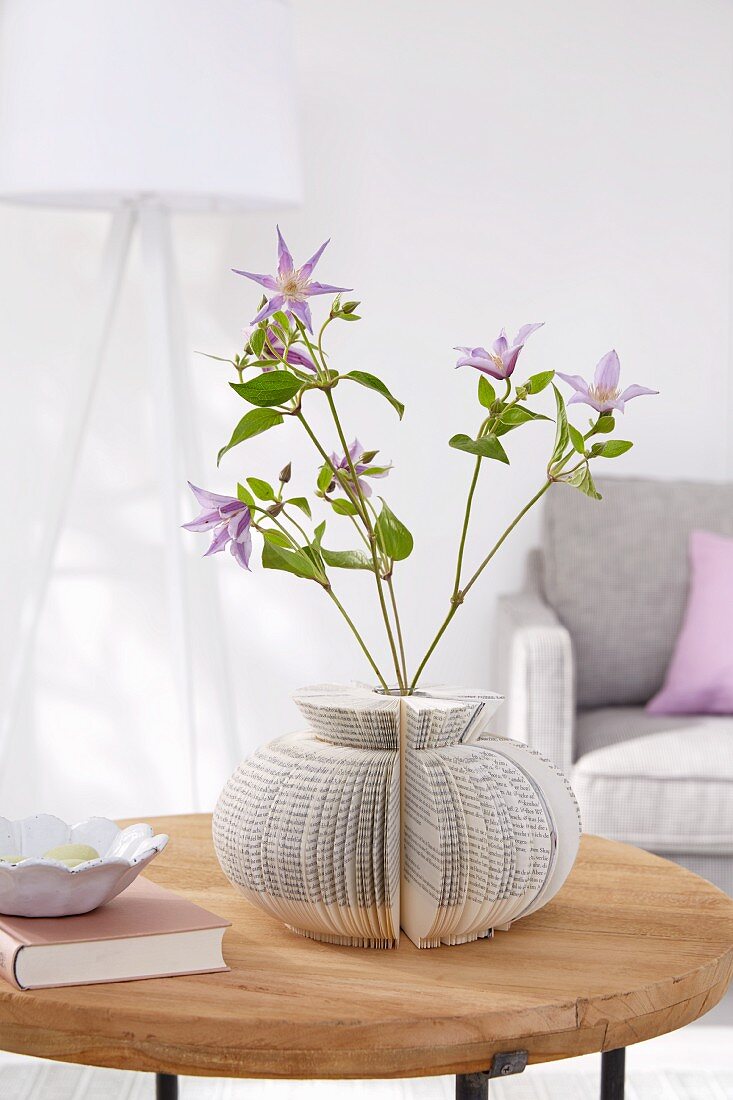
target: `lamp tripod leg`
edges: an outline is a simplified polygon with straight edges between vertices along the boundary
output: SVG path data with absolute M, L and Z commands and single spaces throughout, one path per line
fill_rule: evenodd
M 177 370 L 172 294 L 173 276 L 169 214 L 162 205 L 142 205 L 139 212 L 145 280 L 146 302 L 161 476 L 161 496 L 164 530 L 167 595 L 172 649 L 174 657 L 177 696 L 180 707 L 188 753 L 190 799 L 193 809 L 199 809 L 199 791 L 191 628 L 184 549 L 182 544 L 180 503 L 183 481 L 180 459 L 179 436 L 173 379 Z
M 201 597 L 199 610 L 201 627 L 205 632 L 206 644 L 207 671 L 213 685 L 217 705 L 220 709 L 225 745 L 225 759 L 219 761 L 229 775 L 240 759 L 240 747 L 237 735 L 236 709 L 224 628 L 218 569 L 200 568 L 196 574 L 196 585 Z M 178 431 L 179 457 L 182 461 L 181 485 L 185 476 L 191 477 L 203 468 L 194 420 L 194 410 L 190 378 L 190 346 L 186 336 L 185 314 L 182 302 L 174 248 L 169 236 L 167 247 L 169 258 L 168 264 L 169 296 L 172 317 L 171 340 L 175 368 L 170 375 L 173 404 Z M 216 794 L 225 776 L 216 775 Z
M 32 569 L 30 582 L 23 605 L 15 648 L 5 696 L 5 706 L 0 732 L 0 774 L 17 723 L 38 629 L 86 433 L 97 384 L 113 321 L 136 215 L 133 207 L 125 205 L 114 213 L 104 248 L 93 310 L 89 344 L 84 356 L 74 404 L 69 412 L 58 459 L 54 467 L 53 490 L 44 517 L 44 527 Z

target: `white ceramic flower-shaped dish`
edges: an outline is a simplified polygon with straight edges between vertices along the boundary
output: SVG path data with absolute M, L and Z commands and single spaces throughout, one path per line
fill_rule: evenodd
M 111 900 L 123 891 L 166 845 L 169 838 L 164 834 L 153 835 L 152 826 L 140 823 L 121 829 L 111 820 L 95 816 L 71 827 L 53 815 L 40 814 L 16 821 L 0 818 L 0 854 L 16 854 L 24 857 L 23 862 L 15 864 L 0 862 L 0 914 L 30 917 L 57 917 L 86 913 Z M 42 854 L 66 843 L 89 845 L 100 853 L 99 858 L 83 862 L 72 868 L 53 858 L 44 858 Z

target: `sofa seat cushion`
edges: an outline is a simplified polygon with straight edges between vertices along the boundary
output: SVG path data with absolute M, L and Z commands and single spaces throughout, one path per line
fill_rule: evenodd
M 733 853 L 733 718 L 715 718 L 694 719 L 685 727 L 654 733 L 595 750 L 581 757 L 573 770 L 572 782 L 580 805 L 585 830 L 655 851 L 709 854 Z
M 574 739 L 574 759 L 578 759 L 590 752 L 616 744 L 636 739 L 653 733 L 666 732 L 676 729 L 693 729 L 707 720 L 703 717 L 679 716 L 652 716 L 641 706 L 614 706 L 577 711 Z

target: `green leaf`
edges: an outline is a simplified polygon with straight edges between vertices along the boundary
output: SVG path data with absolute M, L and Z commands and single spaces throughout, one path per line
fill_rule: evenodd
M 246 479 L 252 491 L 260 500 L 268 501 L 272 501 L 276 499 L 275 492 L 271 485 L 265 481 L 254 477 L 250 477 Z
M 330 464 L 324 463 L 319 472 L 317 480 L 317 487 L 321 492 L 325 492 L 334 479 L 334 472 Z
M 568 427 L 570 440 L 576 452 L 582 455 L 585 454 L 585 439 L 581 432 L 571 424 L 569 422 Z
M 367 388 L 374 390 L 383 396 L 396 410 L 400 419 L 402 419 L 405 407 L 403 403 L 396 399 L 391 393 L 385 384 L 377 377 L 366 372 L 358 371 L 353 371 L 343 376 L 346 379 L 350 379 Z M 343 318 L 345 319 L 355 319 L 355 315 L 351 314 Z
M 325 569 L 323 559 L 320 550 L 320 546 L 308 544 L 302 548 L 304 554 L 306 554 L 311 561 L 316 566 L 316 571 L 319 577 L 325 580 Z
M 554 377 L 554 370 L 541 372 L 530 377 L 525 384 L 529 389 L 532 394 L 538 393 L 545 389 L 552 381 Z
M 251 507 L 254 507 L 255 503 L 253 496 L 244 486 L 239 483 L 237 485 L 237 496 L 239 500 Z
M 292 548 L 291 540 L 279 529 L 265 528 L 261 528 L 261 532 L 264 538 L 271 543 L 277 546 L 285 548 Z
M 614 439 L 601 443 L 594 444 L 591 449 L 591 455 L 599 457 L 612 458 L 617 457 L 627 452 L 633 446 L 632 442 L 618 439 Z
M 361 315 L 357 315 L 356 313 L 346 313 L 342 312 L 338 314 L 340 320 L 349 321 L 357 321 L 361 320 Z
M 561 475 L 558 480 L 577 488 L 587 496 L 593 499 L 599 500 L 602 499 L 601 495 L 597 490 L 593 482 L 587 462 L 582 468 L 565 475 Z
M 354 516 L 358 514 L 358 510 L 351 500 L 339 498 L 330 502 L 333 509 L 338 515 Z
M 501 419 L 497 419 L 491 429 L 491 434 L 497 437 L 500 437 L 514 430 L 518 426 L 503 422 Z
M 556 432 L 553 452 L 550 461 L 551 466 L 560 461 L 564 455 L 569 442 L 569 432 L 568 423 L 564 399 L 556 386 L 552 382 L 552 387 L 555 395 L 557 415 L 556 416 Z
M 412 551 L 414 543 L 413 537 L 409 531 L 397 518 L 381 497 L 382 503 L 382 509 L 375 525 L 375 532 L 380 549 L 391 559 L 397 561 L 406 559 Z
M 501 415 L 500 419 L 505 423 L 513 427 L 518 426 L 524 423 L 535 420 L 543 420 L 548 421 L 550 418 L 542 414 L 534 412 L 527 408 L 519 405 L 515 405 L 506 409 Z
M 267 407 L 284 404 L 292 398 L 302 388 L 303 382 L 286 370 L 277 370 L 264 373 L 245 383 L 229 383 L 235 392 L 251 404 L 262 407 Z
M 290 327 L 289 320 L 286 313 L 282 311 L 277 311 L 273 314 L 272 319 L 286 334 L 289 333 Z
M 359 550 L 347 551 L 330 551 L 323 547 L 320 547 L 320 552 L 326 565 L 336 568 L 357 569 L 363 569 L 373 571 L 373 562 L 366 554 Z
M 323 521 L 314 528 L 314 538 L 308 549 L 311 559 L 317 562 L 325 577 L 325 567 L 323 561 L 321 550 L 322 550 L 321 544 L 326 528 L 326 522 Z
M 494 435 L 489 435 L 475 440 L 466 435 L 459 434 L 452 437 L 449 441 L 449 445 L 454 448 L 474 455 L 499 461 L 509 464 L 509 459 L 502 445 Z
M 281 414 L 270 409 L 259 408 L 248 411 L 235 428 L 229 443 L 220 450 L 217 459 L 218 466 L 224 454 L 242 442 L 259 434 L 275 426 L 283 423 L 283 418 Z
M 597 423 L 591 434 L 607 434 L 614 430 L 615 426 L 615 420 L 613 414 L 603 414 Z
M 303 579 L 318 580 L 322 579 L 317 566 L 306 553 L 301 550 L 295 550 L 287 549 L 276 542 L 270 537 L 272 533 L 268 531 L 263 545 L 262 556 L 262 562 L 263 568 L 287 571 Z
M 257 359 L 262 355 L 265 343 L 265 329 L 259 328 L 249 337 L 249 343 L 253 354 Z
M 496 399 L 496 393 L 494 388 L 485 375 L 480 374 L 478 381 L 478 400 L 483 407 L 489 409 Z
M 289 498 L 285 503 L 295 506 L 301 510 L 310 518 L 312 514 L 309 502 L 305 497 L 295 497 L 293 498 Z

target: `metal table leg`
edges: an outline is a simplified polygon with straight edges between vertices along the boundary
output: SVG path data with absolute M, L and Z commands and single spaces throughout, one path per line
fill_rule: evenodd
M 156 1076 L 156 1100 L 178 1100 L 178 1077 L 174 1075 L 159 1073 Z
M 493 1077 L 501 1077 L 520 1072 L 527 1066 L 527 1052 L 512 1052 L 507 1054 L 496 1055 L 491 1067 L 488 1071 L 456 1076 L 455 1100 L 489 1100 L 489 1080 Z M 600 1100 L 624 1100 L 625 1072 L 625 1048 L 602 1052 Z
M 490 1071 L 456 1075 L 455 1100 L 489 1100 L 489 1081 L 491 1077 L 502 1077 L 520 1072 L 527 1066 L 527 1056 L 525 1052 L 513 1052 L 509 1054 L 496 1055 Z M 625 1047 L 602 1053 L 600 1100 L 624 1100 L 625 1070 Z M 178 1076 L 169 1074 L 156 1074 L 156 1100 L 178 1100 Z
M 524 1051 L 501 1052 L 494 1056 L 491 1066 L 487 1071 L 467 1074 L 460 1074 L 456 1076 L 456 1089 L 455 1094 L 456 1100 L 488 1100 L 490 1078 L 503 1077 L 523 1072 L 528 1063 L 528 1053 Z
M 602 1053 L 600 1100 L 624 1100 L 625 1074 L 625 1047 Z
M 488 1100 L 488 1076 L 480 1072 L 478 1073 L 457 1075 L 455 1095 L 456 1100 Z

